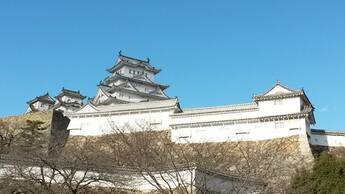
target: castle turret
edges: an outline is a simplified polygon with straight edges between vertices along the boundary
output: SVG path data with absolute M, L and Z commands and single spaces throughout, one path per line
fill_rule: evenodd
M 80 109 L 83 105 L 83 100 L 87 97 L 82 95 L 81 95 L 80 91 L 75 91 L 63 88 L 62 89 L 59 95 L 55 97 L 57 100 L 57 102 L 54 108 L 54 109 L 64 111 L 72 112 Z
M 55 100 L 51 97 L 50 97 L 49 93 L 47 93 L 41 96 L 38 96 L 31 100 L 27 102 L 28 106 L 26 113 L 33 112 L 49 110 L 49 109 L 53 108 L 54 104 L 55 104 Z

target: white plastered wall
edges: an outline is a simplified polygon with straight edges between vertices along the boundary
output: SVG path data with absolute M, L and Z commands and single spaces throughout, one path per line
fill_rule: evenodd
M 315 134 L 311 134 L 310 137 L 310 143 L 313 145 L 325 146 L 334 147 L 345 147 L 345 136 L 335 135 L 327 135 Z
M 297 113 L 301 111 L 301 102 L 300 97 L 296 97 L 294 98 L 280 99 L 275 102 L 275 100 L 259 101 L 258 104 L 260 111 L 259 115 L 262 116 L 270 116 L 277 115 L 288 114 Z
M 254 141 L 271 139 L 291 136 L 305 134 L 305 119 L 293 119 L 295 120 L 276 121 L 266 122 L 237 124 L 220 126 L 212 126 L 202 127 L 188 128 L 172 129 L 172 141 L 179 143 L 183 143 L 187 142 L 194 143 L 215 142 L 234 141 Z
M 68 128 L 70 131 L 70 135 L 93 136 L 98 136 L 114 132 L 114 128 L 117 128 L 126 132 L 131 132 L 133 131 L 144 130 L 140 127 L 151 127 L 148 129 L 157 130 L 165 130 L 169 129 L 170 120 L 170 116 L 174 110 L 164 110 L 160 111 L 155 111 L 144 113 L 124 113 L 119 115 L 101 116 L 95 116 L 76 118 L 72 118 Z M 131 131 L 127 130 L 131 127 Z

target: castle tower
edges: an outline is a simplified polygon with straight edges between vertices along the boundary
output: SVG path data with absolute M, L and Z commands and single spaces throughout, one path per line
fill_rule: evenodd
M 26 113 L 33 112 L 49 110 L 54 107 L 55 101 L 49 94 L 50 93 L 47 93 L 41 96 L 38 96 L 35 98 L 27 102 L 28 106 Z
M 83 100 L 87 97 L 82 95 L 81 95 L 80 91 L 75 91 L 63 88 L 62 89 L 59 95 L 55 97 L 57 100 L 57 102 L 54 108 L 54 109 L 59 110 L 66 112 L 72 112 L 80 109 L 83 105 Z
M 92 102 L 95 105 L 103 105 L 118 104 L 134 102 L 152 101 L 170 99 L 164 92 L 169 86 L 161 84 L 155 82 L 155 75 L 159 73 L 161 70 L 156 68 L 151 65 L 149 59 L 145 60 L 138 59 L 122 55 L 120 50 L 116 64 L 107 70 L 111 75 L 107 77 L 102 81 L 98 84 L 98 90 L 96 96 Z

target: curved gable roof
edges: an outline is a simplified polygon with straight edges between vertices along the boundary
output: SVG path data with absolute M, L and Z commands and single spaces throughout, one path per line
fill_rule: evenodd
M 51 97 L 50 96 L 48 92 L 47 93 L 41 96 L 38 96 L 31 100 L 26 103 L 29 104 L 29 105 L 34 103 L 38 101 L 44 102 L 50 104 L 55 104 L 55 100 Z
M 109 71 L 107 72 L 113 73 L 115 72 L 124 66 L 137 67 L 141 67 L 148 71 L 149 71 L 155 74 L 159 73 L 161 70 L 154 67 L 150 64 L 150 60 L 149 59 L 145 60 L 143 60 L 127 56 L 121 54 L 121 52 L 120 51 L 116 64 L 112 67 L 106 70 Z

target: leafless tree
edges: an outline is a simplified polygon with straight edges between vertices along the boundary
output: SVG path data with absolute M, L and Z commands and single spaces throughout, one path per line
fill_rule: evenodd
M 81 143 L 79 142 L 69 146 L 72 146 L 66 149 L 63 155 L 58 158 L 47 158 L 46 155 L 40 155 L 36 154 L 31 156 L 25 154 L 25 158 L 9 156 L 3 157 L 3 161 L 8 163 L 2 167 L 5 169 L 5 176 L 8 180 L 13 180 L 9 182 L 8 181 L 6 189 L 12 188 L 25 193 L 70 193 L 74 194 L 81 193 L 88 193 L 95 190 L 97 188 L 99 193 L 105 190 L 108 191 L 114 188 L 120 188 L 124 187 L 129 178 L 121 176 L 115 172 L 112 166 L 104 165 L 100 164 L 100 158 L 95 158 L 96 149 L 95 151 L 88 140 Z
M 271 193 L 282 193 L 295 168 L 305 161 L 298 145 L 298 137 L 293 137 L 253 142 L 248 142 L 196 143 L 174 144 L 171 140 L 169 131 L 158 131 L 146 123 L 133 126 L 128 125 L 119 127 L 112 123 L 114 133 L 95 138 L 87 137 L 70 137 L 60 156 L 56 158 L 49 158 L 47 154 L 42 151 L 42 144 L 46 144 L 39 122 L 28 122 L 29 127 L 24 132 L 13 135 L 3 130 L 1 141 L 2 145 L 11 147 L 6 163 L 4 158 L 2 165 L 2 172 L 5 168 L 7 173 L 0 182 L 0 192 L 7 193 L 18 191 L 25 193 L 79 193 L 92 192 L 96 189 L 102 190 L 99 185 L 108 183 L 109 187 L 103 192 L 110 192 L 111 188 L 133 188 L 133 179 L 140 179 L 152 186 L 158 193 L 206 193 L 215 191 L 223 193 L 246 193 L 250 192 Z M 125 176 L 120 174 L 126 172 Z
M 64 149 L 63 153 L 58 157 L 50 158 L 47 153 L 47 138 L 40 132 L 46 129 L 41 128 L 43 122 L 33 121 L 28 121 L 26 126 L 14 134 L 7 135 L 5 130 L 1 130 L 2 137 L 6 137 L 2 143 L 3 147 L 10 147 L 7 152 L 0 156 L 1 161 L 0 186 L 0 193 L 7 193 L 17 192 L 28 193 L 88 193 L 97 191 L 98 193 L 107 192 L 114 190 L 113 188 L 122 188 L 130 178 L 122 176 L 115 172 L 111 163 L 105 163 L 98 151 L 97 143 L 93 142 L 91 139 L 85 138 L 81 141 L 70 142 Z M 4 122 L 1 128 L 7 129 Z
M 14 139 L 14 135 L 13 131 L 11 131 L 9 127 L 9 123 L 5 121 L 1 120 L 0 121 L 0 153 L 3 154 L 8 153 Z
M 161 193 L 206 193 L 217 187 L 222 187 L 229 193 L 243 193 L 254 192 L 279 193 L 284 191 L 290 176 L 294 173 L 294 171 L 304 160 L 298 145 L 298 137 L 293 137 L 253 142 L 231 142 L 191 144 L 193 143 L 179 144 L 171 143 L 169 131 L 157 131 L 152 129 L 149 125 L 143 124 L 137 124 L 137 126 L 129 126 L 119 127 L 113 124 L 113 133 L 102 137 L 104 150 L 107 150 L 108 156 L 117 165 L 135 169 L 144 179 Z

